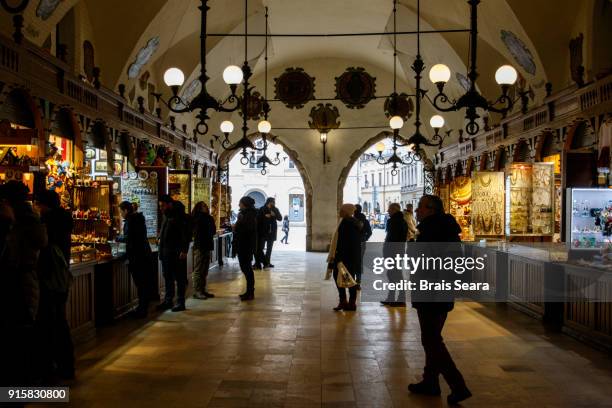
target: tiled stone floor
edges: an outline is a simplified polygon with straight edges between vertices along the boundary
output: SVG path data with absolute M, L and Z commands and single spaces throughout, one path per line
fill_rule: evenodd
M 76 407 L 309 407 L 313 406 L 348 407 L 445 407 L 445 398 L 410 396 L 405 385 L 419 377 L 424 359 L 419 340 L 419 331 L 415 311 L 410 308 L 385 308 L 372 303 L 362 304 L 357 313 L 335 313 L 331 310 L 337 299 L 332 282 L 322 281 L 325 255 L 292 252 L 274 255 L 275 270 L 256 272 L 256 301 L 241 303 L 237 296 L 243 288 L 242 276 L 234 264 L 222 271 L 212 271 L 210 289 L 219 296 L 213 300 L 187 302 L 189 310 L 183 313 L 165 313 L 144 321 L 123 321 L 112 327 L 101 330 L 95 344 L 86 345 L 79 351 L 78 380 L 71 385 L 71 404 Z M 540 323 L 512 310 L 463 302 L 451 313 L 445 332 L 447 343 L 474 394 L 463 406 L 470 407 L 612 407 L 612 358 L 561 334 L 545 332 Z M 444 385 L 443 397 L 449 392 Z

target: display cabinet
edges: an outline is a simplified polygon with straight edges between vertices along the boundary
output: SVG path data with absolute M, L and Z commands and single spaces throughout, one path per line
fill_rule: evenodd
M 504 172 L 477 171 L 472 174 L 472 192 L 471 213 L 473 233 L 477 238 L 484 237 L 501 237 L 504 233 Z
M 192 175 L 190 170 L 169 170 L 168 175 L 168 191 L 170 196 L 184 205 L 187 212 L 191 211 L 192 205 Z
M 566 200 L 566 215 L 568 228 L 566 228 L 566 240 L 574 250 L 600 250 L 605 247 L 609 247 L 612 240 L 612 189 L 591 189 L 571 188 L 567 189 Z
M 461 241 L 469 241 L 473 240 L 471 206 L 472 194 L 472 182 L 470 178 L 466 177 L 457 177 L 450 183 L 450 198 L 449 213 L 454 216 L 461 228 Z

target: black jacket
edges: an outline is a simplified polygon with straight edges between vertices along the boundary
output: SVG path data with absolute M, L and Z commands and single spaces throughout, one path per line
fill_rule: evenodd
M 41 216 L 41 222 L 47 227 L 48 241 L 48 246 L 54 245 L 58 246 L 64 255 L 66 262 L 69 263 L 70 261 L 71 235 L 73 227 L 73 221 L 71 213 L 61 208 L 51 209 Z
M 258 230 L 258 238 L 264 240 L 268 241 L 269 240 L 276 241 L 277 237 L 277 221 L 282 221 L 283 217 L 282 217 L 280 212 L 275 206 L 271 209 L 266 206 L 262 206 L 259 210 L 257 214 Z M 273 210 L 276 216 L 266 217 L 267 214 L 271 214 Z
M 165 212 L 160 233 L 159 248 L 159 255 L 160 259 L 177 257 L 181 253 L 187 253 L 189 249 L 189 245 L 191 241 L 192 234 L 192 230 L 189 224 L 188 216 L 186 215 L 184 205 L 178 201 L 174 201 L 173 208 Z
M 361 228 L 358 220 L 352 217 L 343 219 L 339 225 L 338 230 L 336 250 L 334 260 L 336 262 L 343 262 L 351 274 L 354 275 L 359 271 L 361 260 L 361 247 L 362 243 L 361 238 Z
M 364 213 L 359 212 L 355 212 L 354 217 L 360 223 L 361 227 L 361 238 L 362 242 L 364 242 L 368 241 L 372 234 L 372 231 L 370 223 Z
M 151 249 L 148 241 L 146 225 L 144 215 L 141 213 L 135 212 L 127 216 L 124 223 L 123 240 L 126 244 L 126 251 L 129 262 L 131 266 L 138 265 L 144 267 L 150 262 Z
M 216 227 L 214 219 L 210 214 L 200 212 L 193 217 L 194 239 L 194 247 L 202 251 L 210 251 L 214 249 L 214 244 L 213 239 L 216 233 Z
M 237 221 L 234 226 L 233 244 L 236 252 L 241 255 L 246 255 L 246 256 L 254 254 L 257 246 L 257 230 L 258 232 L 257 223 L 257 211 L 253 208 L 248 208 L 240 210 Z
M 418 232 L 416 240 L 417 243 L 427 243 L 431 242 L 446 243 L 461 243 L 460 237 L 461 229 L 453 216 L 449 214 L 430 215 L 422 220 L 417 226 Z M 413 307 L 424 310 L 444 312 L 450 312 L 454 307 L 454 299 L 452 293 L 446 292 L 437 292 L 429 291 L 420 297 L 418 293 L 413 294 L 413 299 L 426 300 L 424 301 L 412 301 Z M 431 282 L 437 280 L 452 281 L 454 273 L 452 271 L 448 272 L 437 272 L 437 275 L 428 275 L 427 280 Z M 457 248 L 453 246 L 444 251 L 441 246 L 437 245 L 430 254 L 424 254 L 430 256 L 452 256 L 451 252 Z M 427 252 L 425 247 L 420 246 L 419 253 Z M 415 273 L 412 278 L 419 280 L 419 273 Z
M 406 242 L 407 238 L 408 227 L 406 222 L 401 211 L 399 211 L 392 215 L 387 221 L 386 228 L 386 233 L 385 242 Z

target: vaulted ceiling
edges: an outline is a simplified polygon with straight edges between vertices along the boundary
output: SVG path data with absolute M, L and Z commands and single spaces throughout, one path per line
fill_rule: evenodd
M 74 7 L 78 21 L 76 27 L 78 38 L 89 38 L 95 46 L 96 64 L 101 67 L 103 84 L 115 90 L 120 82 L 129 86 L 138 80 L 127 75 L 142 48 L 154 38 L 160 39 L 158 46 L 139 72 L 150 71 L 150 79 L 157 89 L 166 89 L 161 80 L 164 70 L 171 66 L 180 67 L 186 74 L 186 87 L 199 73 L 199 45 L 200 27 L 199 0 L 33 0 L 25 12 L 25 35 L 41 46 L 53 31 L 56 24 Z M 551 81 L 557 90 L 570 84 L 568 41 L 582 31 L 587 37 L 595 0 L 483 0 L 479 8 L 478 86 L 489 99 L 497 97 L 500 91 L 494 81 L 495 70 L 502 64 L 512 64 L 535 92 L 537 100 L 543 100 L 545 83 Z M 305 67 L 316 80 L 316 96 L 321 98 L 334 97 L 333 79 L 350 66 L 363 66 L 377 77 L 377 94 L 385 95 L 391 92 L 393 67 L 391 37 L 378 35 L 349 37 L 273 37 L 270 42 L 269 70 L 272 79 L 288 67 Z M 270 11 L 269 29 L 271 34 L 381 32 L 392 30 L 392 0 L 248 0 L 248 25 L 250 33 L 264 33 L 264 6 Z M 422 35 L 422 54 L 427 66 L 443 62 L 454 72 L 465 74 L 469 50 L 468 36 L 464 32 Z M 241 37 L 209 37 L 207 42 L 208 74 L 211 78 L 209 90 L 218 96 L 227 91 L 221 79 L 222 69 L 229 64 L 240 65 L 244 59 L 244 43 Z M 423 0 L 421 7 L 421 30 L 464 29 L 469 27 L 469 9 L 466 0 Z M 208 33 L 241 33 L 244 29 L 244 0 L 209 0 Z M 414 75 L 410 68 L 416 53 L 416 38 L 412 35 L 398 36 L 400 91 L 413 93 Z M 363 111 L 350 111 L 337 101 L 343 125 L 385 124 L 381 101 L 372 102 Z M 273 104 L 274 127 L 306 126 L 311 104 L 297 113 L 279 104 Z M 255 68 L 253 83 L 263 89 L 263 37 L 249 39 L 248 59 Z M 398 7 L 398 30 L 405 31 L 416 30 L 416 0 L 400 0 Z M 463 127 L 462 113 L 446 114 L 448 127 L 456 129 Z M 454 74 L 448 89 L 451 96 L 459 96 L 463 89 Z M 1 30 L 7 35 L 11 32 L 10 17 L 4 13 L 0 17 Z M 40 9 L 45 3 L 58 6 L 45 20 L 40 17 Z M 211 126 L 232 115 L 216 115 Z M 435 111 L 428 105 L 425 109 L 425 119 Z M 425 87 L 435 91 L 426 74 Z M 273 80 L 267 87 L 272 94 Z

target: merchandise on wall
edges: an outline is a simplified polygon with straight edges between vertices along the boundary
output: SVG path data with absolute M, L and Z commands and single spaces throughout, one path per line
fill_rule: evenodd
M 568 188 L 566 196 L 566 226 L 566 240 L 574 250 L 600 250 L 603 248 L 609 248 L 612 241 L 612 189 Z
M 459 176 L 453 179 L 450 184 L 450 192 L 449 213 L 454 216 L 460 226 L 462 231 L 461 236 L 462 241 L 471 241 L 474 237 L 472 229 L 471 203 L 472 195 L 472 182 L 469 177 Z
M 0 184 L 12 180 L 20 181 L 27 185 L 30 191 L 33 192 L 34 182 L 34 173 L 39 170 L 38 166 L 39 162 L 38 142 L 35 131 L 31 129 L 27 129 L 11 123 L 4 121 L 0 123 Z
M 560 242 L 561 227 L 562 219 L 562 195 L 561 158 L 561 154 L 552 154 L 554 155 L 545 156 L 542 161 L 548 163 L 549 162 L 554 164 L 554 223 L 554 242 Z
M 159 177 L 158 172 L 142 169 L 137 172 L 129 172 L 124 175 L 122 181 L 121 188 L 122 200 L 131 202 L 137 206 L 136 211 L 141 212 L 145 218 L 147 233 L 147 237 L 151 239 L 156 239 L 158 235 L 158 225 L 159 219 L 158 215 Z
M 206 203 L 210 208 L 211 202 L 211 178 L 206 178 L 194 176 L 192 179 L 192 209 L 199 201 Z
M 216 225 L 220 225 L 221 213 L 221 182 L 213 182 L 211 192 L 211 205 L 210 212 L 214 219 Z
M 471 206 L 472 226 L 473 232 L 475 237 L 499 237 L 504 235 L 504 174 L 504 172 L 475 171 L 472 176 L 472 201 Z
M 439 196 L 442 201 L 445 211 L 450 211 L 450 188 L 449 184 L 443 184 L 439 186 L 438 191 Z
M 554 163 L 513 163 L 507 168 L 506 175 L 506 236 L 511 237 L 547 237 L 551 239 L 554 233 Z
M 192 175 L 190 170 L 169 170 L 168 179 L 168 188 L 169 194 L 173 199 L 182 203 L 185 207 L 186 211 L 190 211 L 192 207 Z
M 75 184 L 75 178 L 79 163 L 82 163 L 82 152 L 78 152 L 73 141 L 67 138 L 58 136 L 52 134 L 49 137 L 46 148 L 46 159 L 45 164 L 47 169 L 46 182 L 46 189 L 59 193 L 61 200 L 62 206 L 66 208 L 71 208 L 70 202 L 73 188 Z

